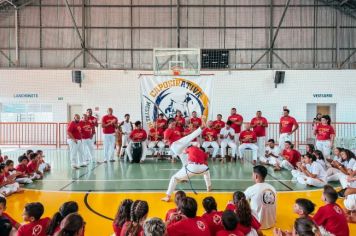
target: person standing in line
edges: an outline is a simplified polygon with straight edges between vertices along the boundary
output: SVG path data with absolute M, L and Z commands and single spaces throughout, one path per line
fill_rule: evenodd
M 118 120 L 113 114 L 113 110 L 112 108 L 108 108 L 107 113 L 107 115 L 103 116 L 102 121 L 102 125 L 104 140 L 104 163 L 107 163 L 108 161 L 113 162 L 115 162 L 114 158 L 115 144 L 115 130 L 118 126 Z
M 68 137 L 67 142 L 69 146 L 71 163 L 71 167 L 74 169 L 79 169 L 79 167 L 86 167 L 86 166 L 83 160 L 83 152 L 81 128 L 80 120 L 80 116 L 77 114 L 75 114 L 73 121 L 72 121 L 68 124 L 67 131 L 67 135 Z
M 235 131 L 234 138 L 235 143 L 238 150 L 239 144 L 239 138 L 241 130 L 241 128 L 243 121 L 243 117 L 239 114 L 237 114 L 236 109 L 237 108 L 232 108 L 231 111 L 231 115 L 227 118 L 229 119 L 227 120 L 232 122 L 231 126 L 234 130 Z M 238 158 L 240 158 L 239 156 Z
M 266 149 L 266 127 L 268 127 L 268 122 L 266 118 L 264 117 L 262 117 L 262 112 L 257 110 L 256 117 L 251 120 L 251 127 L 256 134 L 257 138 L 258 154 L 258 156 L 259 158 L 264 157 Z
M 329 116 L 328 115 L 324 115 L 321 119 L 321 123 L 318 124 L 314 126 L 314 133 L 316 136 L 316 144 L 317 150 L 321 150 L 323 154 L 326 159 L 330 159 L 331 151 L 331 149 L 333 146 L 335 136 L 335 132 L 333 127 L 331 125 L 331 120 Z
M 94 146 L 92 141 L 93 135 L 93 128 L 92 124 L 89 120 L 87 115 L 85 114 L 83 114 L 83 119 L 80 121 L 81 125 L 82 140 L 84 159 L 85 163 L 88 164 L 91 162 L 95 162 L 94 151 Z
M 129 137 L 133 129 L 133 125 L 131 121 L 130 120 L 130 116 L 129 114 L 125 114 L 124 119 L 119 125 L 119 126 L 121 129 L 122 136 L 121 147 L 127 147 L 129 141 Z M 120 156 L 122 156 L 124 149 L 125 148 L 121 148 L 119 155 Z
M 288 141 L 292 142 L 292 135 L 299 127 L 299 125 L 294 117 L 289 116 L 290 110 L 286 108 L 284 108 L 283 111 L 283 115 L 280 119 L 279 129 L 280 129 L 279 145 L 279 149 L 282 150 L 284 149 L 285 142 Z

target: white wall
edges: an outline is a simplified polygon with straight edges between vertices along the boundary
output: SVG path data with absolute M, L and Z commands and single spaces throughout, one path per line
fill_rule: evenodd
M 296 117 L 299 121 L 306 121 L 307 103 L 336 103 L 336 121 L 341 122 L 356 122 L 356 70 L 321 70 L 317 71 L 303 70 L 286 71 L 285 82 L 274 89 L 274 71 L 265 70 L 257 71 L 249 71 L 223 71 L 215 72 L 215 78 L 212 85 L 214 93 L 212 100 L 214 116 L 219 113 L 223 113 L 224 119 L 228 115 L 231 107 L 236 107 L 238 111 L 247 121 L 254 116 L 256 110 L 262 110 L 265 116 L 271 121 L 278 121 L 283 105 L 291 109 L 291 115 Z M 0 103 L 45 103 L 52 104 L 54 112 L 54 121 L 67 121 L 67 104 L 82 104 L 84 109 L 90 107 L 99 107 L 99 114 L 103 116 L 108 106 L 113 107 L 115 114 L 121 119 L 126 112 L 132 114 L 132 120 L 140 119 L 140 95 L 138 74 L 143 73 L 152 73 L 145 71 L 99 70 L 87 70 L 83 71 L 85 77 L 81 88 L 71 81 L 71 70 L 0 70 Z M 14 98 L 14 94 L 22 93 L 37 93 L 39 98 Z M 325 94 L 333 94 L 332 98 L 315 98 L 312 94 Z M 58 97 L 63 97 L 63 100 L 58 100 Z

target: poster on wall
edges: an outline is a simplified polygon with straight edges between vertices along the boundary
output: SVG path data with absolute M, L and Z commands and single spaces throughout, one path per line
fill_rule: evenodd
M 212 109 L 211 105 L 212 91 L 212 85 L 213 75 L 189 76 L 180 76 L 176 77 L 168 76 L 140 75 L 141 102 L 141 107 L 142 117 L 144 125 L 148 125 L 156 120 L 159 114 L 163 113 L 166 119 L 175 117 L 177 109 L 181 111 L 184 117 L 190 117 L 193 111 L 197 112 L 198 117 L 205 116 L 209 119 Z

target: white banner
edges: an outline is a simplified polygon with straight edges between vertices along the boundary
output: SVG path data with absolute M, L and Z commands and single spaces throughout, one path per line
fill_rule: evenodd
M 141 75 L 140 79 L 141 95 L 141 104 L 142 116 L 144 125 L 147 125 L 156 120 L 159 114 L 163 113 L 167 119 L 175 116 L 177 110 L 181 111 L 184 117 L 190 117 L 193 111 L 197 112 L 198 117 L 205 116 L 209 119 L 212 110 L 211 106 L 212 88 L 212 83 L 213 75 L 187 76 L 165 76 Z

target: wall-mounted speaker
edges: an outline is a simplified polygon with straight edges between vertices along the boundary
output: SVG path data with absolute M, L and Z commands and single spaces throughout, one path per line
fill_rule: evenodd
M 276 71 L 275 74 L 274 82 L 275 84 L 275 88 L 277 88 L 277 84 L 279 84 L 284 83 L 285 73 L 285 71 Z
M 75 83 L 79 84 L 79 87 L 81 87 L 82 79 L 82 72 L 80 71 L 72 71 L 72 82 Z

